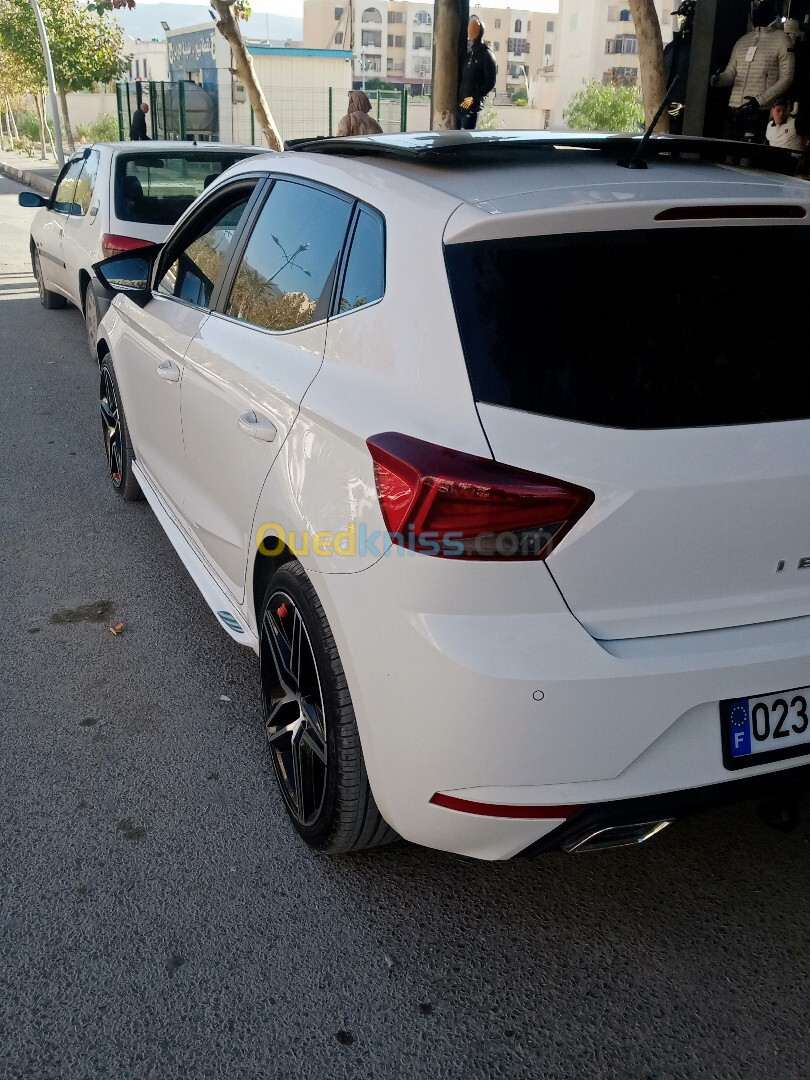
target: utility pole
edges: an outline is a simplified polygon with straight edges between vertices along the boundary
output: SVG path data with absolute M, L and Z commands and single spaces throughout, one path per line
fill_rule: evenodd
M 36 17 L 44 58 L 49 91 L 49 98 L 54 128 L 54 138 L 56 147 L 58 162 L 60 169 L 64 164 L 65 158 L 62 141 L 61 126 L 57 103 L 57 94 L 53 70 L 52 60 L 46 30 L 39 6 L 38 0 L 30 0 Z

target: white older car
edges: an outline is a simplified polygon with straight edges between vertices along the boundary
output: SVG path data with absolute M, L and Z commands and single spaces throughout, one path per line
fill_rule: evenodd
M 801 280 L 810 250 L 810 187 L 779 172 L 788 159 L 752 146 L 663 137 L 648 142 L 590 135 L 462 132 L 310 142 L 290 153 L 242 162 L 209 187 L 162 247 L 107 260 L 96 270 L 118 293 L 98 333 L 102 426 L 112 486 L 125 500 L 144 494 L 225 632 L 258 652 L 270 754 L 285 807 L 305 841 L 328 852 L 358 849 L 401 836 L 421 844 L 490 860 L 551 848 L 576 851 L 643 841 L 695 806 L 808 784 L 810 741 L 810 384 L 801 318 L 739 304 L 761 268 L 778 266 L 782 280 Z M 736 167 L 733 159 L 762 160 L 760 169 Z
M 94 298 L 92 264 L 115 253 L 163 241 L 180 216 L 212 180 L 237 161 L 261 152 L 258 148 L 212 144 L 145 141 L 94 144 L 75 153 L 61 171 L 49 200 L 32 192 L 24 192 L 18 197 L 22 205 L 42 208 L 31 224 L 31 258 L 42 304 L 47 308 L 62 308 L 69 302 L 85 314 L 91 348 L 94 353 L 99 310 Z M 105 296 L 99 293 L 100 308 L 106 310 Z

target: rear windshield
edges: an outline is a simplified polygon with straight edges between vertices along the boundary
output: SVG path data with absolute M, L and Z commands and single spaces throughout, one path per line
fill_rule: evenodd
M 445 255 L 461 339 L 476 400 L 554 417 L 620 428 L 676 428 L 757 423 L 810 417 L 810 374 L 802 305 L 795 300 L 810 259 L 808 226 L 750 227 L 660 229 L 654 232 L 588 234 L 448 245 Z
M 120 156 L 117 161 L 115 187 L 115 216 L 120 220 L 167 226 L 173 225 L 204 189 L 226 169 L 247 155 L 228 153 L 185 154 L 180 152 L 167 154 L 137 153 Z

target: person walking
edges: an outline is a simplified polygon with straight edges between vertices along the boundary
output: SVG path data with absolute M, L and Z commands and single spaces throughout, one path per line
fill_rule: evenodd
M 371 103 L 366 93 L 361 90 L 349 91 L 348 109 L 347 114 L 340 119 L 337 129 L 337 137 L 383 134 L 382 128 L 370 114 L 371 110 Z
M 476 127 L 483 100 L 495 87 L 497 70 L 494 58 L 489 47 L 484 41 L 485 25 L 477 16 L 473 15 L 469 21 L 467 35 L 467 51 L 461 66 L 459 81 L 459 95 L 460 101 L 457 120 L 459 129 L 471 130 Z
M 137 141 L 149 141 L 146 124 L 146 116 L 149 111 L 149 105 L 144 101 L 135 111 L 132 118 L 130 133 L 130 140 Z

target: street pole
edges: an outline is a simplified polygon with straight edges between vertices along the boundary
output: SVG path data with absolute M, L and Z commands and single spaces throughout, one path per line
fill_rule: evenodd
M 366 81 L 365 66 L 365 52 L 361 45 L 361 70 L 362 88 L 365 92 Z
M 58 162 L 60 169 L 64 164 L 65 159 L 62 141 L 61 125 L 57 102 L 57 95 L 51 55 L 45 26 L 37 0 L 30 0 L 36 17 L 44 58 L 49 91 L 49 98 L 54 128 L 54 137 L 57 153 Z

